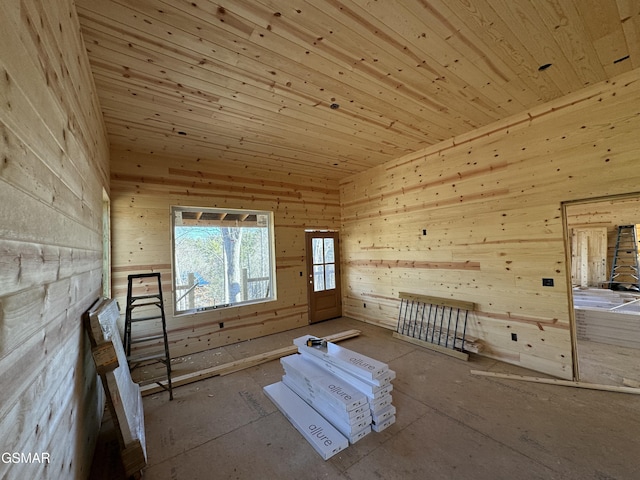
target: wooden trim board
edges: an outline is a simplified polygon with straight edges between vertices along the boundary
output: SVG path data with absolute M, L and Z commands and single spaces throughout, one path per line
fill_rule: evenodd
M 292 354 L 297 353 L 298 347 L 294 345 L 285 347 L 256 355 L 239 360 L 212 367 L 172 378 L 172 386 L 173 388 L 220 375 L 225 375 L 268 362 Z M 349 330 L 324 337 L 323 338 L 330 342 L 335 342 L 359 336 L 362 331 L 356 330 Z M 141 387 L 141 392 L 142 396 L 150 395 L 158 392 L 163 391 L 162 387 L 154 384 Z
M 448 299 L 405 292 L 399 292 L 398 297 L 401 299 L 418 301 L 427 304 L 451 307 L 452 308 L 458 308 L 471 311 L 475 311 L 475 303 L 453 299 Z
M 565 386 L 588 389 L 622 393 L 626 393 L 640 395 L 640 388 L 636 388 L 621 386 L 616 386 L 597 384 L 549 378 L 534 377 L 511 374 L 498 373 L 485 371 L 471 370 L 471 374 L 505 379 L 509 379 L 532 382 L 556 385 Z
M 639 388 L 640 390 L 640 381 L 635 380 L 631 379 L 623 378 L 623 385 L 628 386 L 626 387 Z

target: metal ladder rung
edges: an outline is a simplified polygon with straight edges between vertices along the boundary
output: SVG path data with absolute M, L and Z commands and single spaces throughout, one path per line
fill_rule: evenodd
M 158 294 L 149 294 L 147 295 L 138 295 L 130 297 L 130 300 L 132 300 L 132 302 L 137 300 L 155 298 L 160 299 L 160 295 Z
M 161 339 L 165 336 L 162 334 L 158 334 L 156 335 L 152 335 L 144 337 L 132 339 L 131 342 L 132 344 L 137 343 L 141 343 L 159 339 Z
M 161 305 L 159 301 L 155 302 L 153 302 L 141 303 L 139 304 L 133 303 L 128 306 L 131 308 L 136 308 L 140 307 L 151 306 L 160 307 Z
M 131 322 L 134 323 L 145 321 L 153 320 L 162 319 L 162 316 L 156 315 L 152 315 L 154 316 L 150 316 L 133 318 L 130 319 Z
M 154 353 L 150 353 L 137 355 L 133 355 L 128 357 L 127 358 L 130 363 L 135 364 L 149 361 L 154 360 L 158 361 L 165 360 L 165 352 L 156 352 Z

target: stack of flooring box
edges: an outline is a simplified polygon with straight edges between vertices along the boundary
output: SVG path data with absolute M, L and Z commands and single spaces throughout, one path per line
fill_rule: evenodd
M 574 288 L 573 292 L 577 335 L 578 340 L 584 340 L 636 349 L 640 348 L 640 295 L 635 292 L 619 292 L 602 289 L 578 289 Z
M 350 444 L 358 441 L 373 430 L 380 432 L 395 422 L 395 408 L 392 404 L 391 389 L 395 373 L 385 364 L 329 342 L 319 346 L 307 346 L 307 340 L 315 337 L 305 336 L 293 340 L 300 353 L 281 358 L 285 373 L 282 382 L 265 387 L 265 392 L 280 409 L 326 460 Z M 321 427 L 323 436 L 332 436 L 329 442 L 309 433 Z M 329 424 L 318 425 L 317 413 Z M 333 439 L 335 429 L 342 438 Z M 300 398 L 307 408 L 299 403 Z M 314 419 L 310 424 L 308 418 Z

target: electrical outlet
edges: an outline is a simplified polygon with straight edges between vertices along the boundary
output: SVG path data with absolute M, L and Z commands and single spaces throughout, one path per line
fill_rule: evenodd
M 518 333 L 511 333 L 511 337 L 512 341 L 516 341 L 516 342 L 518 341 L 517 334 Z
M 542 281 L 542 286 L 548 287 L 552 287 L 554 286 L 554 282 L 553 278 L 543 278 Z

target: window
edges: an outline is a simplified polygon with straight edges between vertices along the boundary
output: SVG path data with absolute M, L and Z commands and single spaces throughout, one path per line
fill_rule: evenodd
M 314 292 L 336 289 L 335 274 L 335 265 L 334 242 L 334 238 L 312 238 L 313 262 L 314 288 Z
M 195 312 L 223 307 L 276 300 L 273 231 L 273 216 L 272 212 L 193 207 L 172 207 L 172 229 L 174 309 L 176 314 Z
M 103 250 L 102 283 L 102 295 L 106 298 L 111 298 L 111 233 L 110 210 L 110 199 L 105 189 L 103 187 L 103 201 L 102 224 L 103 228 L 102 232 Z

